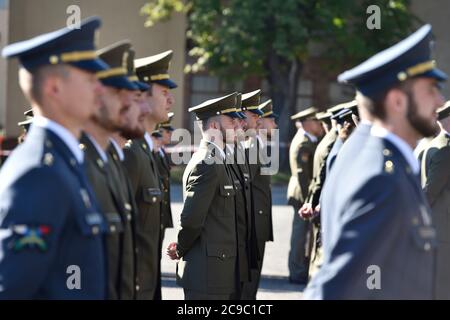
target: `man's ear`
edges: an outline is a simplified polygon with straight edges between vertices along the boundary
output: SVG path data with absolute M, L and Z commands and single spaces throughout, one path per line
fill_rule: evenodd
M 395 88 L 390 90 L 389 91 L 386 95 L 384 103 L 385 105 L 387 115 L 388 114 L 392 114 L 405 113 L 406 115 L 408 103 L 408 97 L 406 93 L 399 89 Z

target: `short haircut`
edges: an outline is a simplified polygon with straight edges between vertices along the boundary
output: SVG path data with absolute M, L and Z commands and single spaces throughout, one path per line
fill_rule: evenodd
M 22 81 L 26 81 L 22 78 L 20 80 L 22 89 L 24 93 L 28 100 L 33 101 L 39 104 L 43 104 L 43 87 L 47 78 L 51 76 L 54 76 L 66 79 L 68 78 L 70 73 L 68 65 L 61 64 L 63 65 L 48 65 L 39 67 L 29 72 L 29 83 L 24 84 Z M 23 68 L 20 72 L 24 72 Z

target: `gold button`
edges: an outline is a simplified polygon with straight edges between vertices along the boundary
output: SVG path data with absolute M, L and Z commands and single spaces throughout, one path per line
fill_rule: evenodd
M 157 200 L 156 196 L 155 198 L 154 196 L 152 199 L 152 202 L 156 202 Z
M 53 155 L 50 153 L 46 153 L 44 156 L 44 164 L 48 166 L 51 166 L 53 163 L 53 159 L 54 161 Z
M 258 213 L 261 214 L 264 212 L 261 210 L 260 209 Z
M 113 224 L 111 227 L 110 225 L 110 230 L 111 232 L 115 232 L 116 230 L 116 228 Z
M 386 156 L 390 156 L 391 155 L 391 151 L 388 149 L 384 149 L 383 151 L 383 155 Z
M 93 232 L 91 233 L 95 235 L 99 233 L 99 227 L 98 226 L 93 226 L 95 227 L 92 227 L 91 231 Z
M 132 210 L 132 206 L 128 203 L 125 203 L 124 205 L 126 210 L 131 211 Z
M 394 165 L 392 161 L 389 160 L 385 162 L 385 172 L 390 173 L 392 173 L 394 170 Z
M 140 290 L 140 286 L 138 285 L 136 285 L 136 291 L 139 291 Z
M 131 214 L 127 214 L 127 220 L 130 221 L 132 220 L 132 218 Z
M 223 260 L 225 257 L 226 259 L 226 254 L 224 252 L 222 255 Z
M 104 164 L 102 160 L 101 159 L 97 159 L 97 163 L 100 168 L 103 168 Z
M 398 78 L 398 80 L 402 81 L 406 80 L 408 76 L 407 75 L 405 72 L 399 72 L 397 76 Z
M 59 60 L 58 56 L 54 55 L 53 55 L 49 57 L 49 60 L 50 64 L 57 64 Z

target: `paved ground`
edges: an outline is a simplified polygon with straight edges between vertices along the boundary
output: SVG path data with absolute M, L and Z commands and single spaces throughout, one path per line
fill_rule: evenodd
M 293 213 L 292 207 L 286 205 L 286 188 L 276 186 L 272 188 L 273 200 L 273 204 L 274 242 L 267 243 L 262 275 L 262 279 L 258 293 L 257 299 L 266 300 L 292 300 L 300 298 L 304 286 L 290 284 L 288 281 L 288 273 L 287 260 L 289 249 L 289 243 Z M 162 293 L 165 300 L 183 300 L 183 295 L 182 289 L 175 283 L 175 262 L 170 260 L 167 256 L 163 255 L 162 261 L 163 285 Z M 182 192 L 180 186 L 172 186 L 172 211 L 175 228 L 166 230 L 163 248 L 163 252 L 168 244 L 176 240 L 176 229 L 179 224 L 179 217 L 182 207 Z

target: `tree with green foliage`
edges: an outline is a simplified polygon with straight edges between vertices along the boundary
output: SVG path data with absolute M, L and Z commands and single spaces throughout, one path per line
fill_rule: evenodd
M 174 12 L 187 13 L 188 21 L 187 37 L 192 45 L 189 54 L 196 58 L 196 62 L 185 69 L 193 73 L 206 67 L 210 73 L 229 81 L 241 80 L 254 75 L 266 78 L 269 85 L 269 94 L 273 101 L 275 112 L 279 114 L 280 141 L 288 142 L 293 127 L 288 118 L 296 109 L 297 88 L 304 64 L 312 55 L 319 56 L 329 62 L 325 68 L 340 71 L 346 66 L 360 62 L 376 52 L 391 45 L 406 35 L 413 27 L 413 23 L 416 19 L 408 10 L 410 0 L 220 0 L 149 0 L 140 11 L 147 17 L 146 25 L 151 26 L 157 22 L 169 19 Z M 380 29 L 369 29 L 367 21 L 372 15 L 367 9 L 371 5 L 378 5 Z M 285 155 L 281 154 L 281 165 L 286 159 Z

